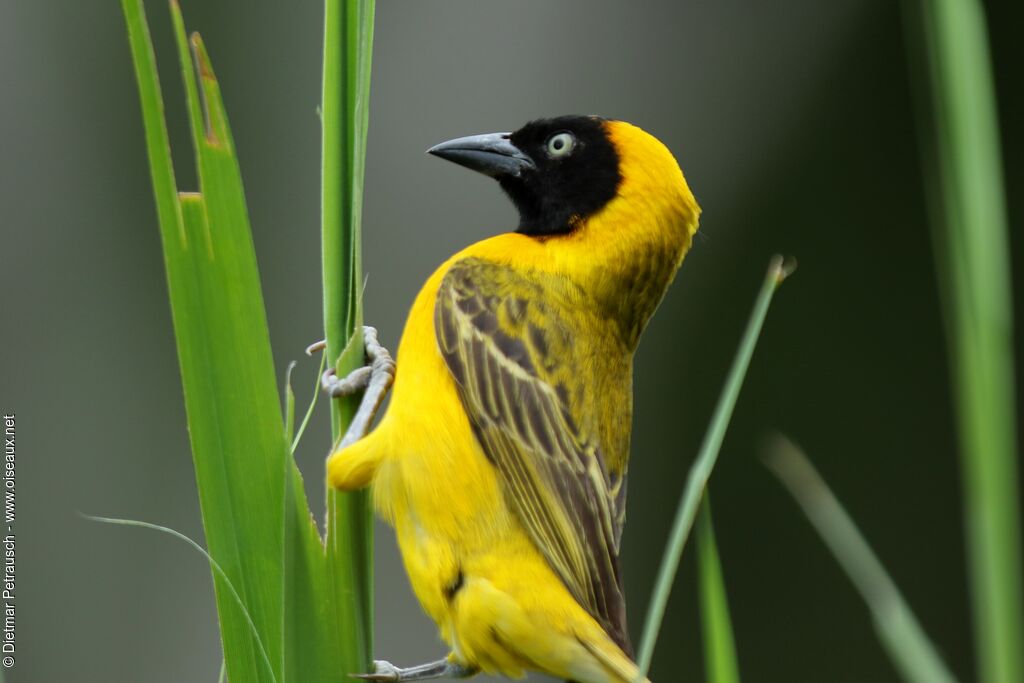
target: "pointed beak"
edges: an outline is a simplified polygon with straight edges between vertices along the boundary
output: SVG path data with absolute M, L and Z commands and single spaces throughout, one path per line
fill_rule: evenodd
M 441 143 L 426 151 L 431 154 L 495 178 L 506 176 L 519 177 L 526 171 L 537 169 L 534 161 L 511 142 L 511 132 L 468 136 Z

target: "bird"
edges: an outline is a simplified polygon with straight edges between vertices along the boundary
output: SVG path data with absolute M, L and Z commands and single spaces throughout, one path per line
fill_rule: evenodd
M 327 370 L 323 387 L 334 396 L 366 392 L 349 429 L 326 459 L 328 485 L 343 492 L 371 487 L 375 510 L 393 527 L 413 592 L 451 650 L 439 661 L 402 668 L 380 659 L 365 679 L 399 681 L 468 677 L 481 672 L 517 678 L 532 670 L 577 683 L 633 683 L 638 675 L 628 631 L 619 549 L 624 526 L 632 412 L 633 357 L 645 327 L 667 291 L 697 231 L 700 209 L 676 160 L 663 143 L 637 126 L 620 120 L 575 115 L 533 120 L 514 132 L 461 137 L 432 147 L 427 153 L 494 178 L 519 212 L 518 227 L 475 243 L 452 256 L 429 277 L 412 304 L 394 362 L 371 327 L 363 330 L 368 365 L 344 379 Z M 391 402 L 375 428 L 369 428 L 389 388 Z

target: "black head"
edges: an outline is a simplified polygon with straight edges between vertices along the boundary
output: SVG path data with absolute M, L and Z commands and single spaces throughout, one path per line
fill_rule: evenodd
M 532 235 L 551 235 L 571 232 L 587 217 L 597 212 L 615 196 L 621 180 L 618 155 L 606 131 L 604 118 L 586 116 L 565 116 L 533 121 L 513 133 L 500 133 L 459 138 L 433 147 L 428 152 L 496 178 L 520 212 L 519 232 Z

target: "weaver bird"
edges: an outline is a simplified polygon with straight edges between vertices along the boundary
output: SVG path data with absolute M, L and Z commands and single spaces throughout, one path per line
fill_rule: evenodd
M 323 384 L 334 395 L 367 389 L 354 422 L 326 462 L 329 484 L 340 491 L 371 487 L 377 512 L 392 524 L 414 592 L 452 650 L 445 660 L 402 669 L 381 661 L 366 679 L 406 681 L 469 676 L 481 671 L 516 677 L 531 669 L 580 683 L 632 683 L 637 675 L 627 629 L 619 550 L 624 521 L 632 407 L 632 360 L 642 332 L 677 271 L 697 226 L 699 208 L 674 157 L 660 141 L 629 123 L 586 116 L 571 116 L 533 121 L 517 131 L 459 138 L 433 147 L 430 153 L 495 178 L 520 212 L 518 229 L 474 244 L 451 257 L 426 282 L 412 305 L 399 348 L 397 370 L 369 327 L 365 344 L 372 364 L 342 380 L 327 372 Z M 373 431 L 365 435 L 393 375 L 393 394 L 386 414 Z

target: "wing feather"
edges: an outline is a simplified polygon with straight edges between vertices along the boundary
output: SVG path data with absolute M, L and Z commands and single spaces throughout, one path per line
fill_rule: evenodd
M 564 380 L 568 376 L 588 390 L 595 364 L 575 361 L 574 347 L 589 340 L 580 340 L 571 315 L 581 315 L 564 291 L 545 287 L 507 267 L 477 259 L 465 259 L 453 264 L 440 285 L 434 319 L 440 350 L 458 386 L 459 393 L 481 447 L 500 474 L 508 500 L 536 546 L 573 595 L 627 653 L 631 650 L 625 623 L 625 609 L 618 557 L 624 485 L 620 471 L 611 476 L 594 419 L 572 413 Z

